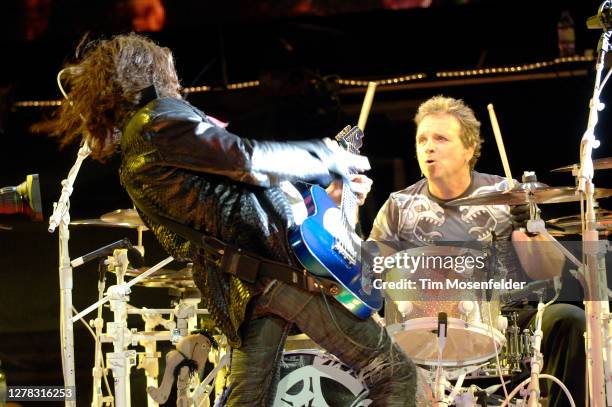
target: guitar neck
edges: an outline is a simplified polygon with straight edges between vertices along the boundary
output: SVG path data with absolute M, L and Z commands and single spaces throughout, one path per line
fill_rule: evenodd
M 343 220 L 348 227 L 351 231 L 355 230 L 358 218 L 358 201 L 356 196 L 350 188 L 349 183 L 343 180 L 343 185 L 341 201 L 340 208 L 342 214 Z
M 342 215 L 343 222 L 346 226 L 348 231 L 354 231 L 358 220 L 358 202 L 357 198 L 351 189 L 347 181 L 343 181 L 343 187 L 340 207 Z M 344 149 L 354 154 L 359 154 L 359 150 L 362 145 L 363 132 L 357 127 L 346 126 L 336 137 L 336 139 Z

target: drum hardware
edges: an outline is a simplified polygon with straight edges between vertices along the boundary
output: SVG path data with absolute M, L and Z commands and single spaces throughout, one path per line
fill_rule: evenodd
M 456 369 L 465 366 L 478 365 L 491 359 L 495 354 L 495 347 L 491 344 L 496 343 L 499 349 L 505 341 L 505 337 L 500 330 L 503 326 L 499 313 L 498 301 L 493 301 L 494 305 L 490 312 L 484 304 L 483 298 L 475 297 L 479 293 L 473 293 L 472 297 L 457 298 L 451 301 L 437 290 L 416 290 L 408 294 L 403 290 L 398 294 L 393 290 L 387 290 L 386 319 L 387 329 L 389 333 L 403 350 L 416 364 L 434 366 L 438 365 L 438 349 L 437 342 L 438 312 L 444 312 L 448 315 L 447 326 L 448 332 L 441 362 L 443 367 Z M 453 255 L 466 255 L 470 253 L 468 249 L 450 246 L 425 246 L 398 252 L 403 255 L 429 257 Z M 386 273 L 386 281 L 400 281 L 405 278 L 420 279 L 422 270 L 408 271 L 395 268 Z M 433 278 L 437 276 L 438 270 L 428 269 L 427 276 Z M 447 275 L 449 270 L 443 270 L 439 272 Z M 410 302 L 406 296 L 412 294 Z M 469 278 L 477 278 L 476 274 Z M 494 326 L 491 331 L 489 325 Z
M 158 360 L 159 354 L 156 347 L 156 341 L 168 341 L 176 343 L 186 336 L 188 331 L 195 329 L 198 314 L 207 314 L 205 310 L 195 308 L 200 301 L 199 297 L 182 299 L 175 307 L 170 309 L 141 309 L 125 303 L 125 324 L 127 324 L 127 314 L 134 314 L 141 315 L 145 322 L 145 332 L 139 332 L 135 329 L 123 329 L 123 338 L 118 338 L 121 333 L 117 328 L 118 324 L 108 323 L 107 334 L 99 333 L 99 343 L 113 343 L 115 349 L 118 341 L 122 341 L 125 352 L 129 353 L 129 364 L 120 359 L 121 353 L 117 357 L 116 352 L 108 356 L 110 361 L 123 364 L 123 369 L 127 371 L 128 377 L 124 379 L 126 383 L 123 388 L 129 388 L 129 368 L 135 365 L 137 355 L 139 359 L 138 368 L 144 368 L 147 379 L 147 386 L 157 388 L 157 381 L 159 365 Z M 145 352 L 136 353 L 125 348 L 138 345 L 145 347 Z M 101 377 L 94 376 L 94 394 L 99 388 L 101 393 Z M 149 395 L 147 404 L 152 407 L 157 405 L 156 401 Z M 166 331 L 157 331 L 153 330 L 160 325 L 169 330 Z M 163 313 L 171 315 L 172 319 L 166 319 L 162 318 Z M 114 305 L 114 298 L 111 302 L 111 310 L 116 311 L 117 309 Z M 103 326 L 101 318 L 95 322 L 97 326 Z M 115 393 L 119 391 L 116 386 Z M 123 370 L 117 370 L 119 374 Z
M 529 361 L 533 355 L 532 350 L 530 345 L 531 341 L 532 336 L 533 338 L 533 333 L 530 329 L 526 328 L 525 330 L 524 328 L 521 338 L 522 344 L 522 348 L 524 352 L 524 360 Z
M 218 361 L 213 369 L 202 382 L 198 385 L 191 395 L 191 397 L 195 406 L 207 405 L 209 404 L 204 404 L 208 400 L 213 388 L 211 384 L 216 378 L 223 376 L 218 374 L 224 369 L 228 368 L 230 360 L 230 354 L 226 352 Z M 209 358 L 210 361 L 210 355 Z
M 159 358 L 162 354 L 157 351 L 157 342 L 158 338 L 152 338 L 148 336 L 138 342 L 145 349 L 145 353 L 140 353 L 138 362 L 137 369 L 143 369 L 145 373 L 147 387 L 158 387 L 159 363 Z M 153 332 L 157 326 L 162 326 L 169 330 L 173 329 L 175 325 L 174 321 L 170 321 L 163 318 L 161 312 L 149 312 L 140 314 L 145 323 L 144 332 Z M 151 396 L 147 395 L 147 403 L 148 407 L 156 407 L 155 401 Z M 128 314 L 131 313 L 132 306 L 128 306 Z
M 492 205 L 522 205 L 531 203 L 538 204 L 562 203 L 580 201 L 581 195 L 577 189 L 573 187 L 555 187 L 541 186 L 534 188 L 526 188 L 523 184 L 519 184 L 516 188 L 508 191 L 492 192 L 456 199 L 446 203 L 451 206 Z M 594 198 L 598 199 L 612 196 L 612 189 L 597 188 L 594 192 Z
M 135 209 L 120 209 L 103 214 L 99 219 L 87 219 L 77 220 L 70 222 L 71 225 L 84 226 L 120 227 L 129 228 L 133 228 L 137 230 L 137 244 L 133 247 L 138 250 L 143 257 L 145 253 L 143 243 L 143 232 L 149 230 L 142 220 Z
M 129 342 L 136 339 L 127 326 L 128 302 L 131 286 L 144 279 L 172 261 L 172 257 L 167 258 L 127 283 L 123 280 L 128 267 L 127 254 L 126 249 L 118 249 L 114 253 L 115 262 L 114 267 L 117 278 L 117 285 L 108 286 L 106 295 L 93 304 L 71 318 L 72 324 L 94 310 L 101 308 L 106 302 L 110 302 L 110 307 L 115 319 L 107 324 L 107 335 L 101 335 L 100 341 L 110 338 L 113 344 L 113 352 L 107 354 L 107 364 L 113 372 L 114 384 L 114 401 L 116 407 L 130 407 L 130 391 L 129 372 L 132 366 L 136 366 L 136 351 L 128 350 Z M 98 384 L 94 384 L 97 389 Z
M 132 226 L 141 227 L 146 227 L 146 226 L 135 209 L 117 209 L 117 210 L 110 212 L 104 214 L 100 216 L 100 220 L 108 223 L 117 224 L 128 224 Z
M 582 225 L 583 223 L 580 215 L 572 215 L 558 218 L 547 221 L 547 225 L 553 225 L 559 227 L 561 231 L 550 231 L 551 235 L 577 235 L 582 234 Z M 596 222 L 594 226 L 599 233 L 604 236 L 608 236 L 612 231 L 612 211 L 601 209 L 595 210 L 595 216 Z
M 93 381 L 92 392 L 92 407 L 99 407 L 103 405 L 110 405 L 113 400 L 111 393 L 110 388 L 103 363 L 103 355 L 101 341 L 100 339 L 103 332 L 104 321 L 102 317 L 102 307 L 98 307 L 96 320 L 90 320 L 90 326 L 95 329 L 94 362 L 94 366 L 92 370 Z M 104 260 L 100 260 L 98 266 L 99 270 L 98 289 L 98 301 L 102 298 L 105 292 L 106 276 Z M 102 390 L 102 381 L 103 377 L 105 382 L 109 396 L 104 397 Z
M 587 284 L 583 286 L 585 294 L 585 311 L 587 324 L 585 345 L 587 356 L 588 393 L 591 406 L 612 405 L 612 323 L 608 317 L 610 310 L 608 299 L 608 288 L 606 268 L 604 258 L 607 242 L 600 241 L 596 225 L 596 205 L 597 191 L 593 182 L 594 170 L 600 163 L 592 159 L 592 151 L 600 146 L 600 142 L 595 135 L 599 112 L 604 110 L 605 106 L 601 101 L 600 97 L 610 74 L 609 70 L 602 82 L 603 72 L 606 66 L 605 62 L 610 48 L 610 38 L 612 34 L 609 17 L 612 6 L 611 0 L 604 0 L 599 7 L 597 15 L 588 19 L 588 28 L 603 28 L 597 48 L 593 94 L 589 104 L 589 114 L 587 127 L 580 141 L 579 154 L 579 165 L 572 172 L 576 177 L 577 189 L 584 198 L 585 225 L 582 237 L 585 264 L 577 265 Z
M 209 354 L 209 361 L 214 365 L 218 367 L 216 375 L 214 377 L 215 401 L 215 407 L 219 406 L 220 407 L 225 400 L 227 395 L 228 387 L 229 365 L 231 358 L 232 349 L 229 344 L 225 335 L 219 335 L 214 337 L 219 347 Z M 227 360 L 225 364 L 222 361 Z
M 594 170 L 607 169 L 612 169 L 612 157 L 605 157 L 607 158 L 593 159 L 592 162 L 593 168 Z M 572 172 L 573 175 L 577 175 L 579 170 L 580 164 L 575 163 L 570 165 L 565 166 L 551 170 L 551 172 Z
M 103 214 L 97 219 L 88 219 L 76 220 L 69 223 L 72 225 L 81 225 L 98 226 L 113 227 L 136 228 L 143 228 L 143 230 L 149 230 L 138 214 L 136 210 L 132 209 L 119 209 L 114 211 Z
M 504 400 L 504 396 L 495 396 L 495 394 L 502 386 L 502 384 L 495 384 L 485 388 L 482 388 L 474 384 L 464 387 L 465 380 L 483 379 L 485 376 L 478 372 L 484 365 L 475 367 L 465 368 L 459 375 L 457 371 L 452 372 L 455 377 L 449 377 L 448 372 L 443 370 L 442 377 L 442 382 L 443 386 L 440 387 L 443 397 L 435 400 L 442 400 L 438 402 L 433 402 L 433 406 L 451 406 L 449 405 L 468 407 L 473 407 L 482 405 L 481 403 L 493 398 L 500 401 Z M 434 382 L 436 373 L 430 370 L 426 370 L 418 366 L 419 376 L 424 378 L 423 383 L 419 383 L 419 386 L 425 386 L 424 392 L 429 400 L 429 403 L 424 399 L 420 405 L 430 405 L 434 399 L 433 392 L 430 383 Z M 516 406 L 523 405 L 520 400 L 511 399 L 513 404 L 509 405 Z M 512 382 L 505 377 L 504 385 L 508 385 Z M 488 378 L 493 377 L 497 378 L 497 374 L 487 375 Z M 454 385 L 448 380 L 456 380 Z M 448 396 L 443 396 L 448 392 Z
M 518 312 L 513 312 L 509 315 L 511 324 L 507 329 L 506 332 L 507 339 L 506 344 L 505 358 L 509 365 L 510 372 L 515 373 L 519 373 L 521 370 L 521 363 L 523 360 L 523 346 L 521 334 L 521 331 L 517 324 L 518 316 Z
M 537 309 L 535 323 L 535 328 L 529 344 L 529 349 L 531 350 L 530 365 L 531 373 L 529 379 L 526 379 L 523 383 L 513 390 L 506 400 L 503 405 L 510 401 L 509 400 L 519 389 L 528 383 L 528 388 L 523 394 L 528 400 L 528 405 L 536 407 L 539 406 L 540 394 L 540 389 L 539 382 L 541 375 L 541 370 L 543 366 L 543 355 L 540 350 L 543 336 L 542 326 L 543 314 L 546 307 L 554 302 L 558 296 L 558 291 L 556 297 L 545 304 L 543 301 L 543 294 L 540 294 Z
M 161 269 L 151 275 L 137 284 L 140 286 L 155 288 L 163 288 L 176 289 L 180 291 L 182 297 L 185 292 L 199 292 L 193 280 L 192 267 L 189 265 L 179 270 L 165 269 Z M 130 277 L 135 277 L 145 272 L 149 268 L 143 267 L 136 269 L 128 269 L 126 275 Z
M 167 400 L 171 392 L 174 382 L 176 369 L 179 369 L 176 379 L 177 391 L 177 406 L 184 406 L 193 405 L 190 403 L 189 384 L 192 373 L 197 373 L 197 379 L 203 371 L 208 354 L 211 348 L 211 344 L 207 337 L 201 334 L 193 334 L 181 338 L 176 345 L 176 350 L 169 351 L 166 355 L 166 366 L 160 387 L 152 386 L 147 386 L 147 394 L 156 402 L 163 405 Z

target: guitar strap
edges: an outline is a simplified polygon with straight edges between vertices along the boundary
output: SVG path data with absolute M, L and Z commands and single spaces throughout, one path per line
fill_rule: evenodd
M 147 203 L 136 200 L 130 193 L 130 196 L 138 209 L 144 213 L 151 220 L 168 228 L 183 238 L 196 244 L 217 262 L 221 270 L 249 283 L 255 283 L 259 277 L 274 279 L 293 285 L 305 290 L 333 296 L 340 292 L 338 284 L 332 280 L 321 278 L 317 278 L 305 270 L 283 263 L 264 258 L 233 245 L 224 242 L 212 236 L 203 233 L 159 214 Z

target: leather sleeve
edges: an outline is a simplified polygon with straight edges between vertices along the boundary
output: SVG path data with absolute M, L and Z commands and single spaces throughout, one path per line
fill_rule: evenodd
M 241 138 L 230 132 L 209 122 L 193 112 L 167 112 L 154 118 L 150 123 L 147 134 L 159 153 L 163 165 L 220 175 L 242 182 L 267 187 L 275 185 L 284 180 L 315 182 L 328 185 L 332 178 L 328 169 L 330 164 L 331 152 L 322 141 L 317 140 L 304 142 L 258 142 Z

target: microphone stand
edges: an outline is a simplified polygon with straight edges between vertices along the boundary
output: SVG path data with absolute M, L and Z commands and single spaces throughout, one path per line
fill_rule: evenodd
M 59 225 L 59 274 L 60 296 L 60 325 L 62 368 L 65 388 L 71 388 L 76 395 L 74 351 L 74 335 L 72 317 L 72 297 L 73 279 L 68 246 L 70 217 L 69 210 L 70 205 L 69 198 L 73 190 L 73 185 L 81 165 L 91 152 L 89 147 L 85 141 L 78 151 L 76 162 L 70 170 L 66 179 L 61 182 L 62 190 L 59 200 L 54 205 L 54 211 L 50 218 L 48 231 L 52 234 Z M 72 401 L 66 400 L 65 407 L 76 407 L 76 396 Z
M 612 350 L 611 345 L 612 331 L 607 291 L 607 281 L 604 257 L 608 245 L 608 241 L 600 241 L 596 225 L 596 217 L 594 209 L 594 195 L 592 150 L 599 147 L 600 143 L 595 134 L 595 130 L 598 120 L 598 114 L 604 107 L 600 100 L 602 88 L 601 78 L 605 63 L 605 58 L 610 46 L 609 40 L 612 33 L 604 23 L 604 30 L 598 44 L 598 55 L 596 67 L 596 75 L 593 96 L 590 102 L 590 108 L 587 128 L 581 140 L 580 147 L 580 167 L 578 171 L 578 191 L 583 194 L 586 203 L 585 228 L 582 235 L 583 249 L 585 263 L 586 297 L 584 302 L 587 324 L 586 344 L 589 385 L 590 405 L 594 407 L 606 406 L 612 406 Z M 606 7 L 610 8 L 610 1 L 606 0 L 602 4 L 599 10 L 600 18 Z M 603 352 L 605 352 L 605 365 Z

